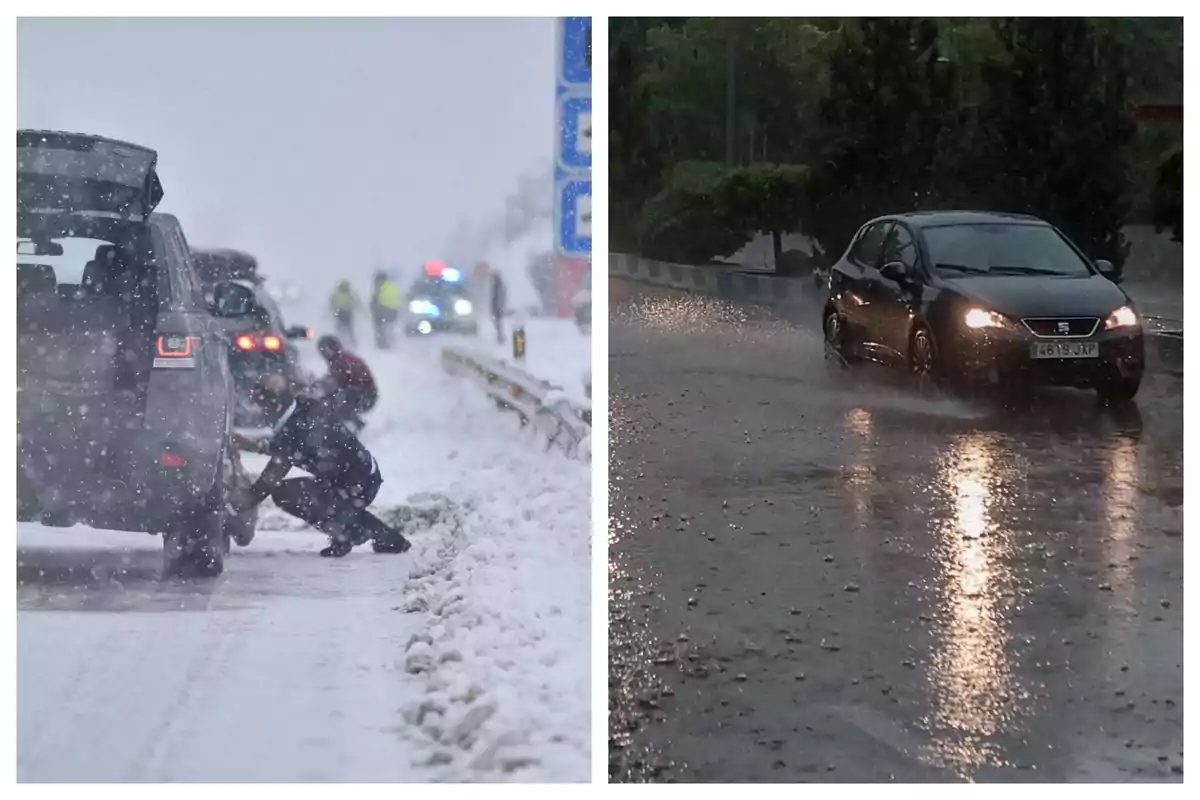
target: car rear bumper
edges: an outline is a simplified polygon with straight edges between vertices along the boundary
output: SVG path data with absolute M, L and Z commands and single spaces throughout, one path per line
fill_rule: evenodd
M 1019 382 L 1023 384 L 1069 386 L 1081 388 L 1092 388 L 1103 383 L 1125 379 L 1140 379 L 1145 370 L 1145 340 L 1141 329 L 1131 331 L 1100 332 L 1085 339 L 1064 339 L 1042 338 L 1020 332 L 969 331 L 960 334 L 957 358 L 953 359 L 950 369 L 958 368 L 968 379 L 996 384 Z M 1077 357 L 1038 359 L 1032 357 L 1033 345 L 1046 342 L 1084 342 L 1097 344 L 1097 357 Z
M 97 526 L 126 530 L 160 530 L 170 518 L 211 498 L 218 470 L 221 443 L 172 441 L 170 436 L 144 429 L 123 429 L 118 436 L 106 436 L 100 441 L 83 426 L 53 423 L 26 415 L 17 429 L 22 485 L 42 511 Z

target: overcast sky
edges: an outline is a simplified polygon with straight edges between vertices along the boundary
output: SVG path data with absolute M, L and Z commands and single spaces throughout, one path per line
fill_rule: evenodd
M 177 214 L 192 245 L 235 246 L 254 252 L 267 276 L 294 275 L 315 287 L 329 287 L 342 272 L 366 278 L 380 263 L 409 270 L 440 254 L 460 216 L 495 218 L 520 175 L 547 164 L 553 159 L 554 22 L 545 19 L 18 19 L 17 126 L 97 133 L 156 148 L 166 197 L 159 209 Z

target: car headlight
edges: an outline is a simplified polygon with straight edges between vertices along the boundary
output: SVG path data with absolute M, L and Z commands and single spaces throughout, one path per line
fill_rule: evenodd
M 1105 323 L 1105 329 L 1110 330 L 1137 326 L 1139 322 L 1138 316 L 1130 306 L 1123 306 L 1116 309 L 1107 316 Z
M 998 328 L 1010 328 L 1011 324 L 1005 317 L 993 311 L 979 308 L 970 308 L 964 316 L 964 323 L 968 328 L 975 329 Z
M 426 299 L 414 299 L 409 304 L 409 309 L 411 313 L 419 315 L 437 315 L 439 312 L 437 305 Z
M 464 316 L 469 314 L 473 311 L 473 307 L 470 301 L 465 299 L 457 299 L 454 304 L 454 310 L 457 315 Z

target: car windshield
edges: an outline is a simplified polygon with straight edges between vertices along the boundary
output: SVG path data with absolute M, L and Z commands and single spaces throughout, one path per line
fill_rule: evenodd
M 1091 274 L 1088 266 L 1056 230 L 1050 227 L 1020 224 L 966 224 L 925 228 L 924 236 L 931 262 L 939 274 L 951 277 L 967 274 L 1085 276 Z

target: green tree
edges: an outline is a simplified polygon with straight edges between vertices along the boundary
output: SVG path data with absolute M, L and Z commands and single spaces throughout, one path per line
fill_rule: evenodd
M 806 212 L 808 169 L 802 166 L 757 164 L 731 171 L 721 178 L 714 191 L 714 201 L 720 218 L 728 220 L 729 229 L 745 231 L 745 240 L 758 233 L 769 233 L 772 237 L 774 262 L 777 271 L 786 272 L 786 268 L 782 269 L 782 234 L 797 229 Z
M 1157 230 L 1171 229 L 1174 241 L 1183 242 L 1183 150 L 1179 149 L 1167 155 L 1159 164 L 1153 199 L 1153 221 Z
M 1061 19 L 1012 19 L 997 21 L 996 28 L 1005 53 L 986 66 L 984 99 L 980 111 L 981 146 L 975 162 L 980 169 L 974 177 L 978 186 L 988 186 L 994 206 L 1002 210 L 1032 213 L 1060 226 L 1091 258 L 1109 258 L 1119 269 L 1128 253 L 1120 230 L 1128 214 L 1130 189 L 1125 152 L 1135 129 L 1126 93 L 1127 81 L 1124 52 L 1118 37 L 1103 31 L 1084 18 Z
M 650 104 L 652 124 L 663 138 L 665 150 L 679 160 L 724 160 L 726 152 L 729 77 L 731 65 L 734 91 L 735 163 L 797 160 L 804 140 L 800 133 L 810 123 L 822 90 L 828 43 L 832 40 L 826 23 L 794 18 L 693 18 L 674 28 L 658 27 L 647 33 L 648 63 L 641 80 Z
M 724 164 L 717 162 L 683 162 L 670 169 L 666 185 L 644 206 L 639 225 L 638 252 L 652 259 L 689 264 L 704 264 L 716 257 L 731 255 L 744 246 L 750 237 L 742 222 L 732 219 L 716 197 L 727 170 Z
M 944 194 L 941 184 L 951 165 L 957 104 L 954 92 L 958 82 L 954 65 L 943 58 L 939 46 L 939 27 L 935 20 L 898 19 L 857 19 L 844 24 L 829 61 L 829 90 L 820 104 L 820 119 L 809 187 L 812 203 L 804 228 L 832 258 L 840 257 L 857 227 L 869 217 L 937 204 Z
M 610 74 L 609 97 L 610 135 L 610 242 L 615 249 L 632 249 L 636 246 L 638 217 L 646 200 L 657 192 L 662 182 L 662 174 L 667 162 L 648 114 L 647 97 L 639 79 L 646 67 L 646 37 L 649 30 L 669 23 L 659 18 L 611 18 L 610 23 Z

